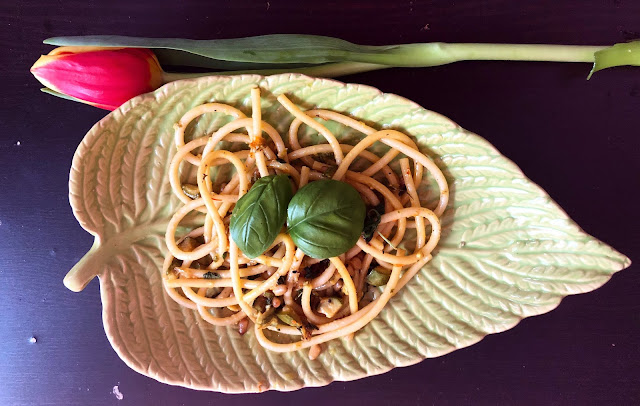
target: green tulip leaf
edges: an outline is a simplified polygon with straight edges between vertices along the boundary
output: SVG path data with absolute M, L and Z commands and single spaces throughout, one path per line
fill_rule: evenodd
M 46 88 L 41 88 L 40 90 L 44 93 L 54 96 L 67 100 L 74 101 L 81 103 L 86 104 L 86 102 L 77 98 L 61 93 L 45 87 Z
M 237 62 L 233 65 L 229 64 L 220 64 L 216 67 L 231 69 L 242 69 L 250 66 L 237 64 L 239 62 L 251 63 L 252 69 L 256 63 L 276 65 L 280 67 L 286 67 L 292 64 L 319 64 L 331 62 L 340 62 L 353 53 L 375 53 L 382 54 L 393 46 L 369 46 L 357 45 L 337 38 L 311 35 L 274 34 L 270 35 L 230 39 L 196 40 L 173 38 L 153 38 L 101 35 L 55 37 L 44 40 L 45 44 L 60 46 L 91 46 L 132 47 L 181 51 L 219 61 Z M 178 54 L 172 54 L 169 58 L 175 58 Z
M 633 42 L 619 43 L 599 51 L 594 54 L 595 59 L 593 67 L 588 77 L 589 79 L 594 73 L 604 69 L 620 66 L 640 66 L 640 41 L 631 41 Z

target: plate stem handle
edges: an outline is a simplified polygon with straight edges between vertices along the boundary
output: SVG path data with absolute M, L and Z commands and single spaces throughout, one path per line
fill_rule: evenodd
M 100 252 L 100 245 L 99 238 L 96 237 L 91 248 L 72 269 L 68 272 L 63 281 L 65 286 L 72 291 L 79 292 L 83 290 L 89 282 L 101 272 L 102 263 Z

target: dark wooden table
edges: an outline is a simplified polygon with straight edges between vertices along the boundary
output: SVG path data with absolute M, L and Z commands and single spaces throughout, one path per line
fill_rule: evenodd
M 0 405 L 50 405 L 335 404 L 466 404 L 623 405 L 640 404 L 640 277 L 637 264 L 622 272 L 596 292 L 566 298 L 559 308 L 548 314 L 524 320 L 516 328 L 449 355 L 366 379 L 289 393 L 270 392 L 258 395 L 228 395 L 200 392 L 161 384 L 129 369 L 112 350 L 104 334 L 97 280 L 81 293 L 70 293 L 62 284 L 63 276 L 90 246 L 93 238 L 76 223 L 68 202 L 68 174 L 73 152 L 87 130 L 104 115 L 104 111 L 44 95 L 28 70 L 39 55 L 51 49 L 40 42 L 50 36 L 112 33 L 158 37 L 223 38 L 283 32 L 330 35 L 365 44 L 439 41 L 592 44 L 603 45 L 640 37 L 640 3 L 629 0 L 548 0 L 531 2 L 492 0 L 350 2 L 210 1 L 68 1 L 20 0 L 0 4 L 0 102 L 0 299 Z M 344 77 L 345 81 L 363 83 L 407 97 L 484 136 L 535 180 L 588 232 L 613 246 L 634 260 L 640 260 L 639 206 L 640 170 L 640 68 L 623 68 L 602 72 L 590 81 L 584 80 L 590 67 L 584 64 L 469 62 L 429 69 L 394 69 Z M 111 390 L 117 384 L 125 398 L 118 400 Z

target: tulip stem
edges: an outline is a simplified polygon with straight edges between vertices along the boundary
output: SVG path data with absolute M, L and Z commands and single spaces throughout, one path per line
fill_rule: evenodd
M 191 79 L 196 78 L 213 75 L 215 74 L 215 72 L 199 73 L 190 73 L 168 72 L 163 72 L 162 78 L 164 84 L 174 81 L 186 79 Z
M 320 77 L 334 77 L 394 67 L 422 67 L 442 65 L 460 61 L 483 60 L 528 61 L 581 62 L 594 62 L 594 54 L 607 48 L 602 46 L 577 46 L 555 45 L 520 44 L 440 43 L 424 43 L 399 45 L 385 53 L 375 54 L 360 54 L 356 53 L 350 57 L 361 60 L 327 63 L 313 66 L 298 68 L 222 71 L 202 73 L 184 73 L 164 72 L 163 78 L 165 83 L 177 80 L 196 78 L 207 76 L 214 76 L 247 74 L 270 75 L 284 73 L 300 73 Z
M 163 72 L 163 80 L 165 84 L 177 80 L 190 79 L 208 76 L 226 76 L 243 74 L 270 75 L 285 73 L 299 73 L 311 76 L 324 77 L 334 77 L 389 68 L 394 66 L 357 62 L 340 62 L 336 63 L 330 63 L 307 67 L 282 69 L 266 69 L 244 70 L 224 71 L 196 73 Z

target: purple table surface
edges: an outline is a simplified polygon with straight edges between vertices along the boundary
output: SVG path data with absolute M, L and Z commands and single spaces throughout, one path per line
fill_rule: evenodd
M 51 48 L 40 42 L 51 35 L 114 34 L 163 37 L 224 38 L 274 33 L 302 33 L 328 35 L 366 44 L 442 41 L 454 42 L 549 43 L 605 45 L 640 37 L 640 2 L 628 0 L 544 0 L 532 2 L 494 0 L 350 2 L 206 1 L 184 3 L 175 1 L 68 1 L 18 0 L 0 4 L 1 129 L 0 152 L 0 405 L 84 405 L 301 404 L 440 405 L 544 404 L 611 405 L 640 404 L 640 277 L 637 264 L 615 276 L 603 287 L 594 292 L 566 298 L 558 309 L 544 315 L 527 319 L 508 332 L 489 336 L 474 346 L 374 377 L 289 393 L 234 395 L 200 392 L 159 383 L 130 370 L 110 347 L 102 326 L 98 281 L 94 281 L 81 293 L 71 293 L 62 284 L 62 278 L 92 244 L 92 237 L 81 229 L 72 215 L 67 196 L 68 173 L 75 148 L 89 128 L 107 113 L 101 110 L 42 94 L 28 67 Z M 639 206 L 640 168 L 640 68 L 620 68 L 601 72 L 587 82 L 588 64 L 467 62 L 436 68 L 387 70 L 344 77 L 345 81 L 366 84 L 404 96 L 445 115 L 486 138 L 541 186 L 585 229 L 635 260 L 640 260 Z M 111 390 L 117 385 L 124 397 L 119 401 Z

